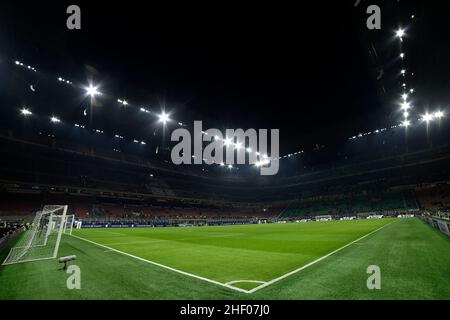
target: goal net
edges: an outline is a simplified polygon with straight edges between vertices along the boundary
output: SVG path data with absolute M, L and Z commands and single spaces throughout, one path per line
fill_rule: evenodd
M 68 205 L 45 205 L 42 210 L 37 212 L 32 223 L 21 237 L 16 246 L 12 248 L 4 262 L 1 264 L 5 265 L 48 259 L 56 258 L 57 256 L 62 233 L 71 233 L 73 222 L 73 216 L 66 216 Z

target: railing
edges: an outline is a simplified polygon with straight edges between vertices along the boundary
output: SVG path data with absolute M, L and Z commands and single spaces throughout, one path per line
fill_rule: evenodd
M 450 222 L 449 220 L 445 220 L 440 217 L 430 216 L 421 216 L 420 218 L 425 222 L 429 224 L 433 227 L 439 230 L 448 236 L 450 236 Z
M 5 235 L 4 237 L 0 239 L 0 252 L 14 239 L 23 231 L 23 227 L 15 230 L 13 233 Z

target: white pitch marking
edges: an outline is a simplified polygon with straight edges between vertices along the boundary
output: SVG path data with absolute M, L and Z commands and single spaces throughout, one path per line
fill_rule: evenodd
M 231 281 L 225 284 L 230 285 L 237 283 L 258 283 L 263 284 L 267 283 L 263 281 L 251 280 L 234 280 L 236 281 Z
M 275 283 L 286 278 L 303 270 L 319 262 L 340 251 L 344 249 L 353 244 L 354 244 L 375 233 L 396 222 L 398 221 L 394 221 L 377 229 L 367 234 L 362 237 L 351 242 L 335 250 L 330 253 L 315 260 L 299 268 L 267 282 L 259 286 L 248 291 L 248 293 L 253 293 L 257 291 Z
M 181 274 L 211 283 L 231 289 L 237 291 L 245 293 L 249 293 L 249 291 L 247 290 L 236 287 L 210 279 L 193 274 L 173 268 L 159 263 L 155 262 L 121 251 L 95 242 L 84 238 L 73 235 L 71 236 L 76 238 L 93 244 L 110 250 L 130 257 L 134 258 L 138 260 L 170 270 Z

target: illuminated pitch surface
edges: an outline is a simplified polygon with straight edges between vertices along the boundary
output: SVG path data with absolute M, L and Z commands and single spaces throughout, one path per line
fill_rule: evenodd
M 230 226 L 218 227 L 194 227 L 131 229 L 110 228 L 106 229 L 87 229 L 77 230 L 74 235 L 117 250 L 193 275 L 246 290 L 250 290 L 308 264 L 392 222 L 392 219 L 374 220 L 346 221 L 279 224 Z
M 347 299 L 351 300 L 406 299 L 450 299 L 450 285 L 447 280 L 450 272 L 450 238 L 418 219 L 395 219 L 394 223 L 299 272 L 252 293 L 245 293 L 176 272 L 111 250 L 74 237 L 63 236 L 58 256 L 77 255 L 77 260 L 69 264 L 80 266 L 81 274 L 81 290 L 69 290 L 66 285 L 68 276 L 55 259 L 0 267 L 0 299 L 61 299 L 65 300 L 82 299 L 144 299 L 148 300 L 175 299 L 246 299 L 304 300 L 315 299 L 324 300 Z M 297 244 L 310 252 L 309 238 L 323 244 L 333 238 L 342 240 L 340 226 L 355 230 L 357 222 L 327 222 L 323 223 L 273 225 L 233 227 L 221 227 L 221 233 L 241 228 L 249 230 L 249 238 L 276 239 L 287 243 L 288 232 Z M 216 258 L 223 256 L 220 241 L 214 251 L 205 253 L 206 260 L 202 258 L 196 274 L 212 273 Z M 381 290 L 368 290 L 366 283 L 369 276 L 366 272 L 369 265 L 378 265 L 381 270 Z M 220 267 L 229 275 L 239 270 L 236 266 L 247 266 L 245 258 L 227 257 L 226 265 Z M 250 273 L 255 277 L 271 269 L 275 275 L 282 272 L 274 268 L 279 265 L 285 268 L 283 264 L 273 264 L 267 259 Z M 285 251 L 264 242 L 264 247 L 254 251 L 269 257 L 277 251 Z M 116 237 L 128 241 L 128 233 L 162 231 L 153 229 L 117 230 L 125 235 Z M 216 228 L 180 228 L 175 230 L 165 229 L 166 232 L 209 231 Z M 81 230 L 80 234 L 105 239 L 109 237 L 94 230 Z M 188 254 L 184 253 L 175 262 L 198 265 L 192 258 L 182 261 Z M 300 253 L 284 254 L 288 257 L 285 263 L 290 264 L 289 259 L 299 259 Z M 0 262 L 9 253 L 7 248 L 0 252 Z M 312 231 L 318 227 L 327 233 L 322 235 Z M 141 241 L 152 241 L 145 237 L 134 236 Z M 359 221 L 359 223 L 381 223 L 381 221 Z M 159 251 L 163 246 L 155 246 L 155 251 Z M 185 242 L 182 238 L 172 242 Z M 242 242 L 239 247 L 250 245 Z M 209 241 L 205 234 L 204 241 Z M 111 229 L 106 231 L 117 232 Z

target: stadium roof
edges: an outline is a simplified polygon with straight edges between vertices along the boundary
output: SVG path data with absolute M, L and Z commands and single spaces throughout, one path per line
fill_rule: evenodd
M 286 155 L 323 146 L 338 149 L 350 137 L 405 123 L 399 105 L 403 76 L 408 76 L 408 90 L 415 88 L 413 100 L 418 118 L 428 113 L 445 112 L 449 99 L 450 44 L 444 35 L 449 28 L 439 16 L 445 14 L 445 4 L 437 4 L 429 8 L 413 1 L 399 3 L 381 2 L 383 18 L 381 31 L 370 31 L 364 26 L 367 16 L 364 5 L 332 3 L 325 8 L 319 3 L 299 13 L 298 8 L 251 7 L 238 9 L 232 4 L 226 7 L 194 8 L 154 6 L 151 12 L 142 9 L 138 1 L 134 6 L 82 4 L 82 31 L 70 31 L 65 28 L 66 3 L 49 6 L 5 4 L 1 12 L 0 37 L 2 44 L 0 83 L 9 84 L 2 88 L 3 125 L 22 126 L 13 120 L 13 113 L 26 107 L 36 114 L 48 116 L 54 124 L 60 120 L 123 137 L 163 150 L 168 145 L 159 121 L 145 116 L 147 110 L 159 115 L 165 112 L 178 124 L 201 120 L 211 128 L 279 128 L 281 135 L 281 153 Z M 91 109 L 83 88 L 94 84 L 100 93 Z M 401 52 L 395 35 L 399 30 L 403 31 Z M 399 61 L 399 52 L 405 53 L 408 62 Z M 128 105 L 137 106 L 141 112 L 136 112 Z M 32 70 L 26 75 L 20 67 Z M 383 76 L 377 79 L 382 69 Z

